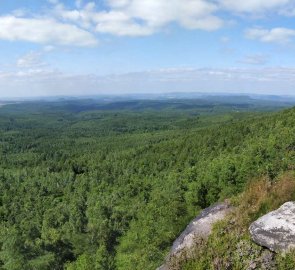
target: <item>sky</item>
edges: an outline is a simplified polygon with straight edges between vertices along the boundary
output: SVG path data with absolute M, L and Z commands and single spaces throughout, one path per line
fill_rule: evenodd
M 295 95 L 295 0 L 143 0 L 99 0 L 95 1 L 79 0 L 0 0 L 0 98 L 69 95 L 74 96 L 107 94 L 185 92 L 215 92 Z

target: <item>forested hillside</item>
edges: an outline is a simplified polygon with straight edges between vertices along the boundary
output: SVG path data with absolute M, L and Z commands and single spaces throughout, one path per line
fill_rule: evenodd
M 204 106 L 192 106 L 187 109 L 184 101 L 174 104 L 142 107 L 126 106 L 122 108 L 81 103 L 31 103 L 8 105 L 0 108 L 0 151 L 1 155 L 0 172 L 0 269 L 7 270 L 56 269 L 79 270 L 93 269 L 114 270 L 153 270 L 161 264 L 173 241 L 193 217 L 202 209 L 219 200 L 230 198 L 244 190 L 249 180 L 261 176 L 267 177 L 270 181 L 285 171 L 295 171 L 295 109 L 289 109 L 279 112 L 257 112 L 275 109 L 265 105 L 245 106 L 238 104 L 211 104 Z

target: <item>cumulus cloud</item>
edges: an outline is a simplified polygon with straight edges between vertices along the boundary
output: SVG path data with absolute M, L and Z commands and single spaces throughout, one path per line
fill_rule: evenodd
M 88 2 L 83 8 L 71 10 L 67 9 L 60 3 L 55 6 L 55 15 L 64 20 L 76 23 L 83 27 L 90 28 L 94 28 L 97 33 L 107 33 L 120 36 L 141 36 L 150 35 L 163 29 L 172 23 L 176 23 L 182 27 L 189 29 L 197 29 L 211 31 L 219 29 L 223 24 L 223 20 L 214 14 L 218 11 L 218 6 L 211 2 L 203 0 L 172 0 L 168 1 L 164 0 L 107 0 L 108 9 L 98 11 L 94 2 Z
M 249 0 L 245 1 L 227 0 L 138 0 L 104 0 L 104 5 L 97 6 L 95 2 L 83 0 L 75 0 L 72 8 L 68 8 L 61 1 L 55 0 L 48 0 L 50 7 L 46 14 L 36 15 L 18 11 L 9 15 L 0 17 L 0 39 L 15 41 L 20 40 L 46 44 L 63 45 L 92 46 L 97 44 L 96 34 L 109 34 L 119 36 L 147 36 L 167 29 L 171 25 L 176 24 L 185 29 L 211 31 L 222 28 L 226 23 L 220 14 L 226 12 L 230 15 L 234 12 L 255 14 L 267 11 L 275 11 L 281 14 L 287 15 L 288 11 L 295 10 L 294 0 Z M 290 32 L 281 34 L 285 36 L 293 35 Z M 273 29 L 275 32 L 280 30 Z
M 10 15 L 11 16 L 0 16 L 0 39 L 4 40 L 15 41 L 27 41 L 36 43 L 47 44 L 52 44 L 78 46 L 93 46 L 97 44 L 97 40 L 92 34 L 87 31 L 83 30 L 78 27 L 74 25 L 63 23 L 58 22 L 52 19 L 40 18 L 21 18 Z
M 65 5 L 60 2 L 55 2 L 53 10 L 53 16 L 68 23 L 73 23 L 81 27 L 98 33 L 109 34 L 120 36 L 147 36 L 164 30 L 172 24 L 177 24 L 186 29 L 212 31 L 222 28 L 227 23 L 220 16 L 221 12 L 227 12 L 229 16 L 233 13 L 245 13 L 253 15 L 260 14 L 267 12 L 275 12 L 281 14 L 287 15 L 287 11 L 295 10 L 294 0 L 249 0 L 245 1 L 227 0 L 211 0 L 213 1 L 202 0 L 105 0 L 105 8 L 97 7 L 95 2 L 87 2 L 77 1 L 74 9 L 68 9 Z M 273 29 L 275 33 L 280 30 Z
M 289 4 L 293 2 L 293 0 L 248 0 L 244 1 L 230 0 L 218 0 L 219 4 L 224 8 L 231 11 L 242 13 L 262 13 L 266 11 L 270 11 L 274 10 L 277 11 L 277 8 L 282 8 Z
M 264 28 L 251 28 L 253 29 L 248 29 L 246 32 L 246 37 L 250 39 L 256 39 L 263 42 L 274 43 L 280 43 L 282 44 L 290 42 L 295 36 L 295 31 L 294 29 L 284 28 L 262 29 Z
M 282 15 L 291 16 L 295 14 L 295 5 L 293 0 L 249 0 L 245 1 L 229 0 L 128 0 L 104 0 L 102 4 L 98 6 L 95 1 L 79 0 L 73 1 L 73 7 L 68 9 L 62 1 L 56 0 L 46 0 L 51 9 L 44 9 L 47 13 L 37 14 L 33 14 L 24 10 L 17 10 L 6 16 L 0 16 L 0 39 L 15 41 L 19 40 L 45 44 L 87 46 L 93 46 L 97 44 L 96 34 L 109 34 L 119 36 L 147 36 L 165 30 L 170 26 L 176 24 L 183 28 L 193 30 L 197 29 L 207 31 L 213 31 L 222 28 L 227 22 L 222 18 L 221 14 L 225 14 L 228 19 L 235 13 L 260 14 L 270 11 L 276 12 Z M 276 28 L 271 30 L 255 29 L 249 33 L 250 36 L 256 35 L 257 36 L 261 35 L 261 40 L 272 42 L 273 35 L 281 36 L 273 39 L 289 40 L 293 34 L 290 30 L 281 28 Z

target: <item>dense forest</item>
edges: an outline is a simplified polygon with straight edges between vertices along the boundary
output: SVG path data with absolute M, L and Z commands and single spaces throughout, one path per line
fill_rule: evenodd
M 236 196 L 245 189 L 251 179 L 263 176 L 270 181 L 289 171 L 294 172 L 295 164 L 295 109 L 285 108 L 290 104 L 280 104 L 252 101 L 242 102 L 218 100 L 204 102 L 199 100 L 145 101 L 129 101 L 99 104 L 92 100 L 76 100 L 74 101 L 32 102 L 5 105 L 0 110 L 0 227 L 0 269 L 11 270 L 51 269 L 82 270 L 154 270 L 162 263 L 173 241 L 200 210 L 218 201 Z

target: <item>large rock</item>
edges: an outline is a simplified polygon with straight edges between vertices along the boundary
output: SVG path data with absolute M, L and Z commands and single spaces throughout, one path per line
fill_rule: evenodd
M 197 238 L 207 238 L 211 232 L 213 224 L 220 220 L 224 219 L 225 215 L 229 212 L 231 208 L 227 202 L 223 203 L 216 204 L 210 207 L 203 210 L 187 227 L 182 233 L 174 242 L 171 251 L 171 255 L 174 255 L 184 250 L 188 250 L 194 246 L 194 240 Z
M 167 266 L 169 260 L 178 256 L 185 252 L 185 253 L 194 247 L 195 241 L 198 238 L 206 238 L 211 234 L 213 224 L 225 218 L 225 217 L 232 209 L 228 202 L 219 203 L 212 206 L 203 210 L 187 227 L 182 233 L 174 242 L 170 252 L 167 258 L 167 263 L 156 270 L 166 270 L 170 268 Z
M 262 246 L 268 248 L 273 251 L 277 252 L 281 251 L 285 252 L 295 247 L 295 202 L 287 202 L 278 209 L 263 216 L 256 221 L 252 223 L 249 229 L 253 241 Z

